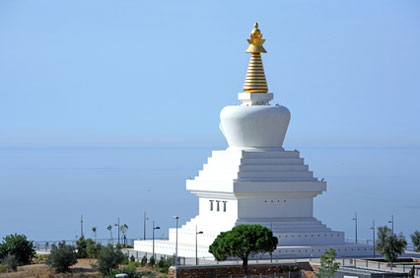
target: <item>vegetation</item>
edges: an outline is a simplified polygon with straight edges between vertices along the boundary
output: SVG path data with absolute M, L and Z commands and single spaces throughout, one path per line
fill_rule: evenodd
M 335 261 L 337 255 L 335 249 L 331 248 L 330 249 L 325 252 L 325 253 L 321 255 L 320 267 L 319 270 L 318 277 L 326 278 L 333 277 L 335 272 L 336 272 L 340 265 L 339 263 Z
M 112 225 L 109 225 L 108 224 L 107 229 L 110 233 L 110 240 L 113 245 L 113 240 L 112 229 Z
M 115 278 L 116 274 L 124 273 L 128 275 L 128 278 L 141 278 L 142 276 L 140 272 L 139 274 L 136 270 L 136 267 L 129 266 L 125 266 L 117 269 L 114 269 L 110 270 L 108 277 L 111 278 Z
M 88 257 L 87 250 L 87 243 L 83 235 L 77 240 L 76 244 L 77 254 L 78 258 L 86 258 Z
M 408 277 L 410 278 L 414 278 L 415 276 L 415 267 L 414 264 L 408 274 Z
M 162 273 L 168 273 L 169 267 L 174 264 L 172 263 L 175 261 L 175 257 L 171 257 L 164 259 L 166 258 L 161 257 L 157 264 L 156 270 Z
M 154 256 L 151 256 L 148 263 L 150 267 L 153 267 L 155 264 L 155 260 Z
M 414 250 L 417 252 L 420 252 L 420 231 L 416 230 L 410 237 L 411 237 L 412 242 L 414 246 Z
M 98 271 L 102 273 L 105 276 L 110 275 L 111 271 L 117 269 L 120 264 L 124 262 L 125 258 L 124 254 L 122 253 L 120 249 L 116 248 L 114 248 L 110 243 L 107 247 L 102 247 L 98 255 L 97 260 L 98 265 L 97 266 Z
M 95 241 L 96 243 L 97 239 L 97 227 L 92 227 L 92 231 L 94 235 Z
M 4 259 L 10 255 L 14 256 L 16 260 L 18 265 L 23 265 L 30 264 L 36 253 L 34 249 L 33 243 L 32 241 L 28 241 L 25 235 L 12 234 L 3 238 L 3 242 L 0 245 L 0 260 Z
M 248 269 L 248 261 L 249 255 L 252 255 L 260 253 L 271 253 L 276 249 L 278 241 L 277 237 L 274 236 L 271 230 L 260 225 L 238 225 L 230 231 L 220 233 L 218 236 L 209 248 L 209 252 L 212 253 L 216 260 L 223 261 L 230 257 L 237 257 L 242 258 L 245 277 L 247 277 Z
M 8 254 L 6 257 L 1 260 L 1 264 L 4 268 L 5 269 L 9 271 L 16 271 L 17 269 L 18 264 L 19 266 L 19 262 L 17 259 L 15 255 Z
M 51 251 L 47 259 L 46 263 L 51 267 L 57 272 L 61 273 L 68 272 L 70 267 L 71 266 L 77 263 L 77 254 L 75 249 L 73 246 L 67 245 L 66 246 L 65 241 L 63 241 L 58 244 L 58 248 L 55 244 L 53 245 L 52 246 Z
M 146 255 L 144 255 L 141 260 L 140 264 L 142 265 L 140 266 L 145 266 L 147 263 L 147 259 Z
M 391 265 L 395 262 L 399 255 L 401 255 L 404 251 L 404 249 L 407 245 L 405 238 L 402 234 L 397 235 L 392 233 L 390 229 L 386 226 L 381 226 L 383 227 L 378 227 L 378 238 L 376 242 L 376 250 L 384 255 L 386 261 L 388 261 Z
M 91 239 L 87 239 L 86 244 L 86 249 L 87 257 L 90 258 L 95 259 L 97 258 L 100 251 L 102 247 L 103 246 L 99 243 L 97 243 Z

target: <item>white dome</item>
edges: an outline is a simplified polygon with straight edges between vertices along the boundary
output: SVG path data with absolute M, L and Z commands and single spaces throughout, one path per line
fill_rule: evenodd
M 223 108 L 220 115 L 221 121 L 220 127 L 230 147 L 237 148 L 281 148 L 284 140 L 290 119 L 290 112 L 286 107 L 282 106 L 258 105 L 251 105 L 249 106 L 227 106 Z

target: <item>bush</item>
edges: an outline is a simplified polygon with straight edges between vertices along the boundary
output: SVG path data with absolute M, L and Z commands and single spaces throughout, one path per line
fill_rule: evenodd
M 149 266 L 152 267 L 155 265 L 155 259 L 153 255 L 149 260 Z
M 87 243 L 83 235 L 77 240 L 76 244 L 77 254 L 78 258 L 86 258 L 88 257 L 87 252 Z
M 0 273 L 5 272 L 7 271 L 7 267 L 2 265 L 1 263 L 0 266 Z
M 100 272 L 104 275 L 109 275 L 111 270 L 117 269 L 118 265 L 122 263 L 125 259 L 125 257 L 121 250 L 117 248 L 114 248 L 111 244 L 106 247 L 102 247 L 98 255 L 98 264 L 97 268 L 99 272 Z
M 67 245 L 66 246 L 65 241 L 63 241 L 58 244 L 58 247 L 54 244 L 51 249 L 51 251 L 47 259 L 46 264 L 55 269 L 55 271 L 60 273 L 67 272 L 69 271 L 69 267 L 77 263 L 77 254 L 75 249 L 73 246 Z
M 28 241 L 25 235 L 12 234 L 3 238 L 3 242 L 0 245 L 0 260 L 4 259 L 9 255 L 14 255 L 19 265 L 30 264 L 36 253 L 34 249 L 33 243 L 32 241 Z
M 135 258 L 134 255 L 131 255 L 130 258 L 130 262 L 135 262 Z
M 136 268 L 140 266 L 140 262 L 134 261 L 130 261 L 128 264 L 129 267 L 133 267 Z
M 164 259 L 162 256 L 158 262 L 157 267 L 157 271 L 158 271 L 162 273 L 168 273 L 169 267 L 172 265 L 175 258 L 170 258 Z
M 128 275 L 128 278 L 141 278 L 142 276 L 139 272 L 138 274 L 135 267 L 126 266 L 128 267 L 122 267 L 118 269 L 114 269 L 110 271 L 108 277 L 111 278 L 115 278 L 116 274 L 119 274 L 124 273 Z
M 141 260 L 140 264 L 142 265 L 140 266 L 145 266 L 147 263 L 147 259 L 146 255 L 144 255 Z
M 92 258 L 96 259 L 97 258 L 100 251 L 102 247 L 103 246 L 99 243 L 95 243 L 92 239 L 87 239 L 86 244 L 87 245 L 86 250 L 87 256 L 88 258 Z
M 15 255 L 8 254 L 6 257 L 1 260 L 1 265 L 3 265 L 7 270 L 12 271 L 16 271 L 19 264 L 19 263 Z

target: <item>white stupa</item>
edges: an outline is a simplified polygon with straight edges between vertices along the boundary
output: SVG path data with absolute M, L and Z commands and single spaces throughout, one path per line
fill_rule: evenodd
M 250 35 L 248 51 L 251 55 L 243 91 L 237 95 L 242 104 L 224 107 L 220 115 L 221 120 L 220 128 L 227 140 L 229 146 L 226 150 L 214 151 L 196 178 L 187 180 L 186 188 L 199 197 L 199 215 L 189 221 L 178 229 L 178 255 L 184 257 L 195 257 L 196 231 L 203 231 L 198 236 L 198 257 L 211 259 L 213 256 L 208 252 L 208 248 L 220 232 L 227 231 L 240 224 L 259 224 L 270 228 L 278 239 L 279 244 L 272 256 L 276 258 L 319 256 L 330 248 L 334 248 L 339 256 L 370 256 L 373 252 L 372 246 L 345 243 L 344 232 L 334 231 L 313 216 L 313 201 L 316 196 L 326 190 L 326 182 L 315 178 L 298 151 L 286 151 L 282 146 L 290 119 L 290 112 L 285 106 L 269 105 L 274 95 L 269 93 L 260 54 L 266 52 L 263 46 L 264 40 L 257 23 Z M 155 240 L 155 254 L 175 255 L 176 228 L 169 230 L 169 241 Z M 135 250 L 152 253 L 152 240 L 143 241 L 135 241 Z

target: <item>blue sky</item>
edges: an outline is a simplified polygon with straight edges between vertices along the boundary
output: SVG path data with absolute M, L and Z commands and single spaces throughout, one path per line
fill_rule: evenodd
M 79 230 L 79 216 L 84 213 L 87 227 L 97 225 L 101 237 L 107 237 L 106 227 L 119 216 L 130 226 L 131 236 L 142 235 L 142 213 L 146 209 L 164 231 L 173 224 L 172 214 L 177 213 L 184 222 L 196 214 L 197 199 L 185 190 L 185 179 L 198 173 L 213 149 L 224 149 L 226 143 L 219 129 L 219 113 L 224 106 L 238 103 L 237 93 L 241 91 L 249 58 L 246 41 L 255 21 L 259 22 L 267 51 L 263 58 L 269 89 L 274 95 L 274 102 L 289 107 L 292 117 L 285 141 L 286 148 L 302 150 L 302 155 L 317 177 L 326 177 L 329 190 L 315 200 L 315 215 L 334 229 L 345 231 L 352 238 L 354 210 L 359 212 L 362 238 L 370 237 L 370 222 L 375 219 L 383 226 L 394 213 L 398 229 L 407 235 L 416 229 L 420 212 L 418 205 L 420 126 L 420 2 L 399 0 L 345 1 L 97 1 L 22 1 L 2 0 L 0 7 L 0 211 L 8 211 L 0 215 L 0 236 L 14 232 L 24 233 L 35 239 L 72 239 Z
M 253 1 L 0 1 L 0 146 L 137 145 L 224 145 L 224 139 L 218 129 L 219 113 L 222 107 L 237 102 L 236 95 L 241 90 L 249 57 L 245 52 L 248 36 L 254 21 L 258 21 L 266 41 L 267 54 L 263 57 L 269 88 L 275 95 L 274 102 L 283 104 L 291 110 L 292 119 L 285 145 L 418 146 L 420 141 L 419 117 L 420 113 L 420 2 L 416 1 L 266 1 L 257 3 Z

